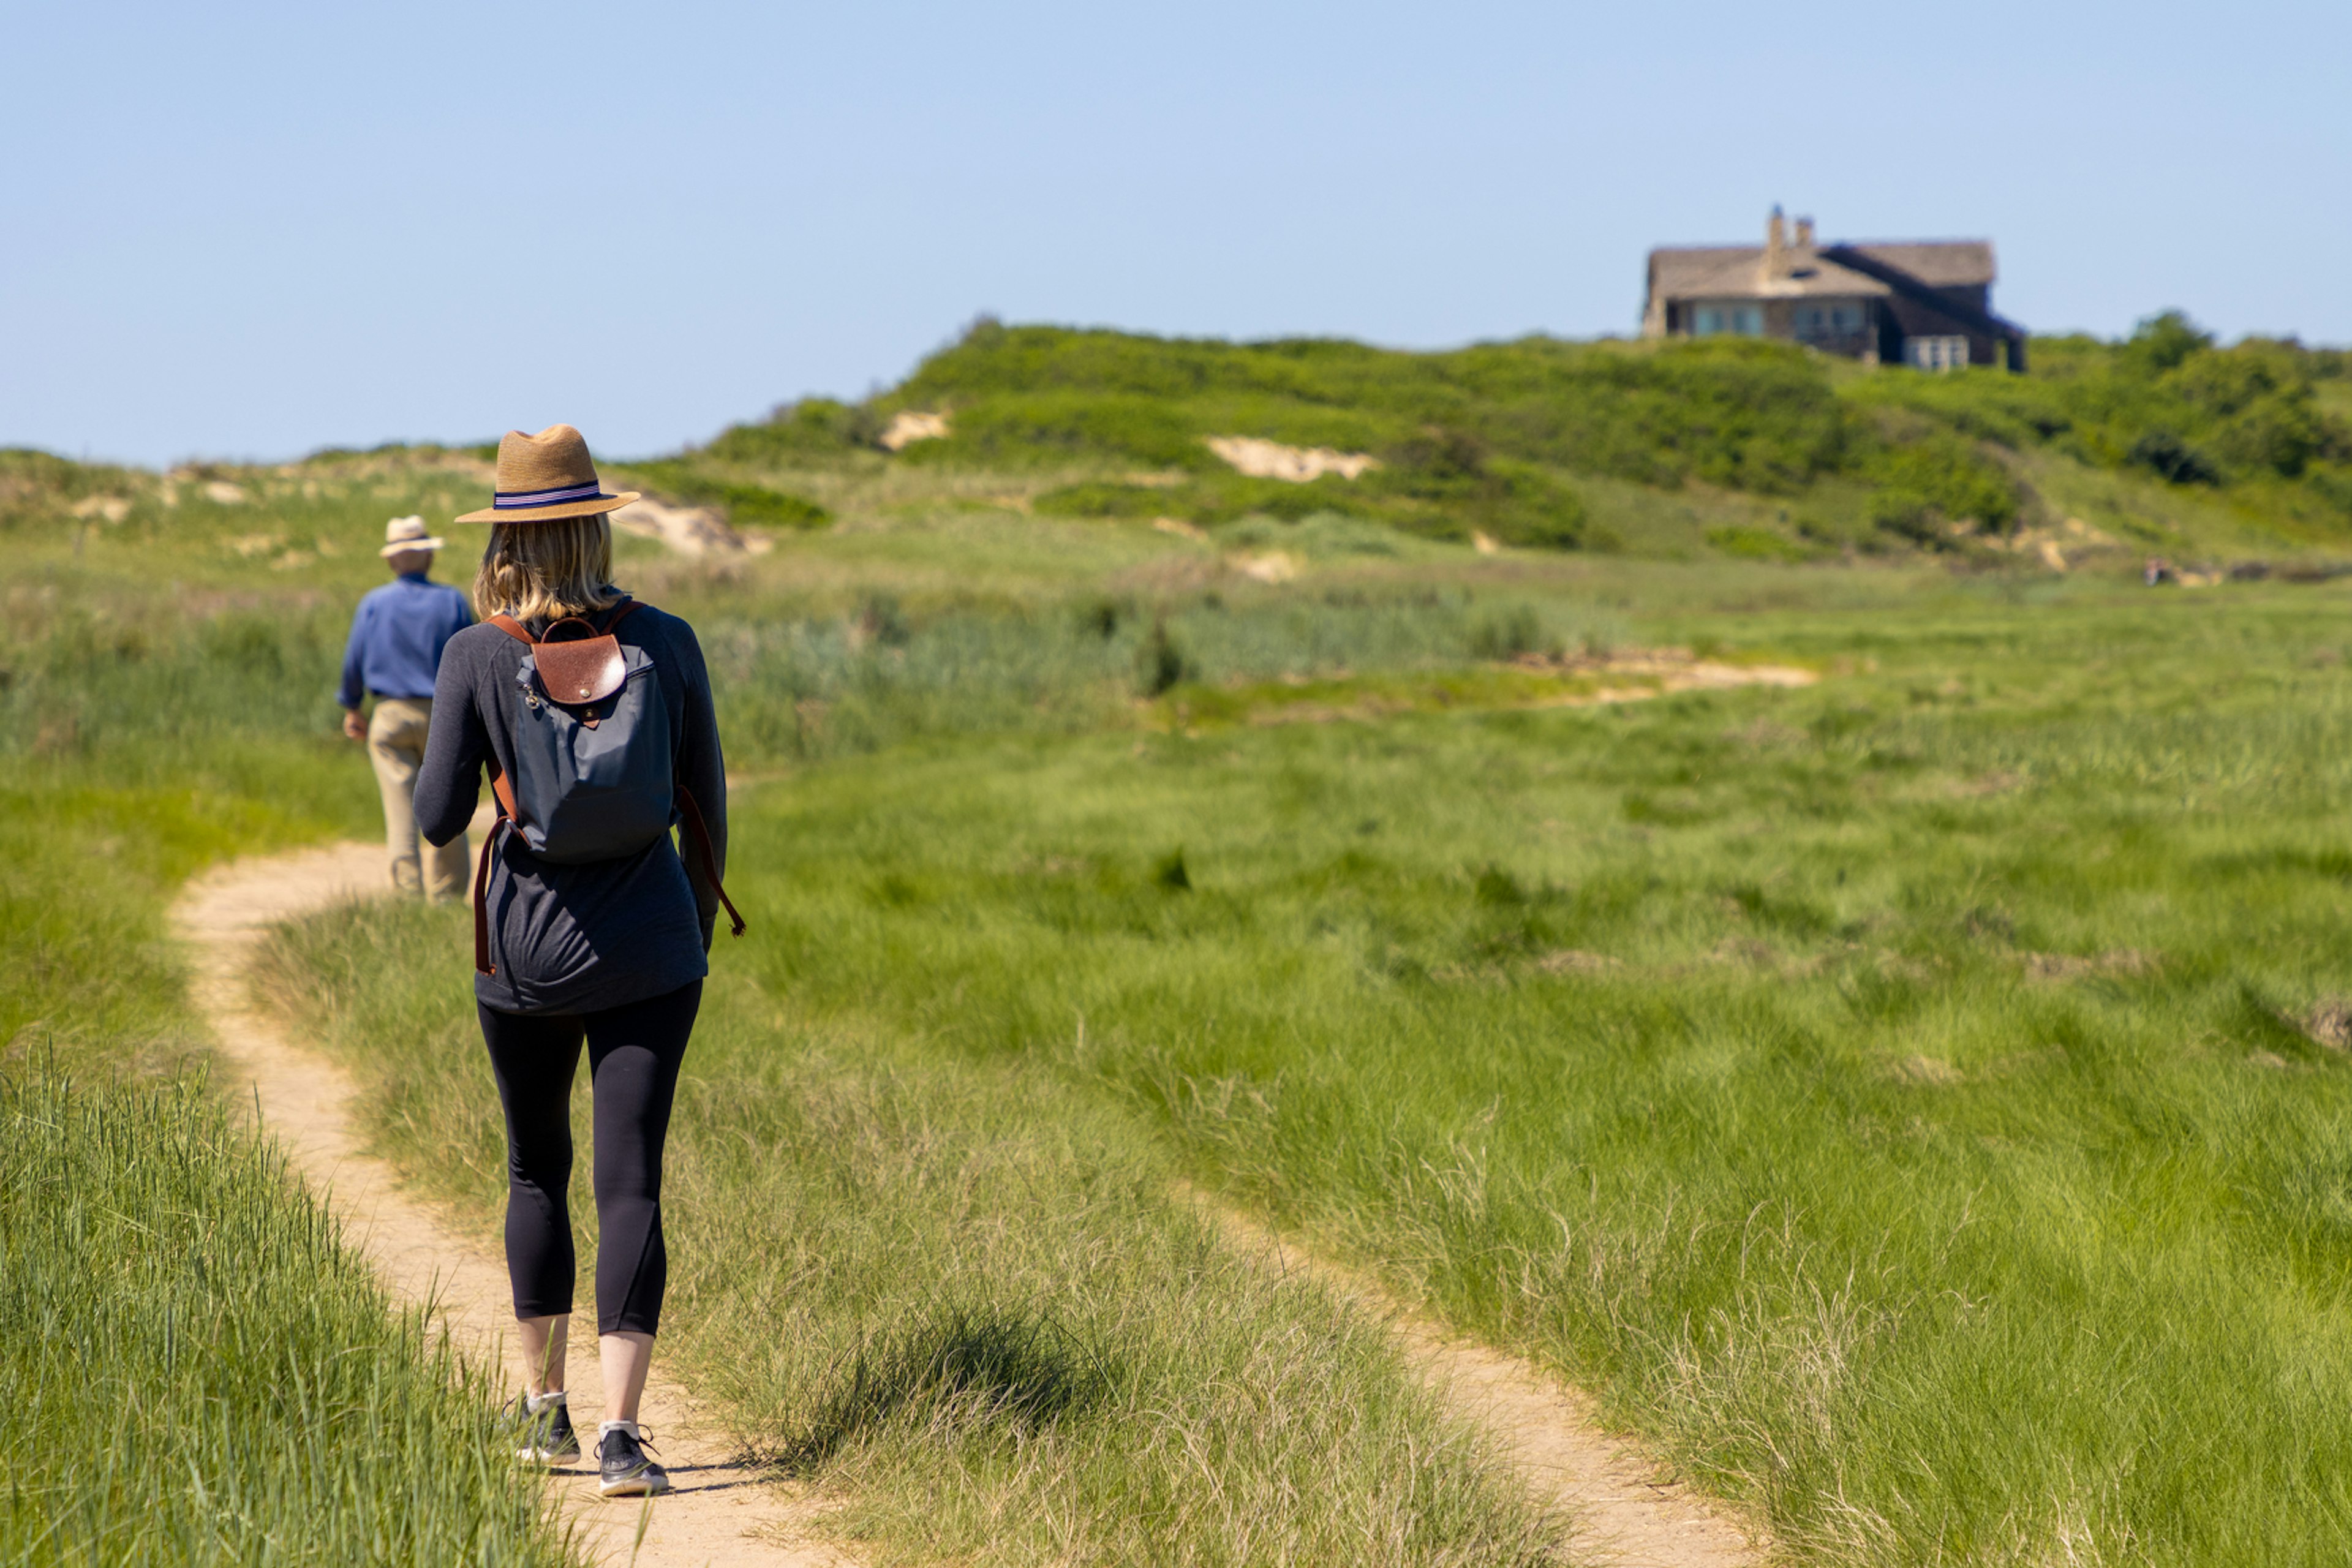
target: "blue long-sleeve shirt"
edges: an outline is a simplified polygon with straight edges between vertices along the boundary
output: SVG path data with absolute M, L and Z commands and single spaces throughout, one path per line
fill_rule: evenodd
M 364 692 L 390 698 L 428 699 L 433 696 L 440 657 L 450 637 L 474 623 L 465 595 L 455 587 L 434 583 L 420 572 L 401 576 L 364 595 L 355 615 L 342 667 L 338 701 L 345 710 L 360 708 Z

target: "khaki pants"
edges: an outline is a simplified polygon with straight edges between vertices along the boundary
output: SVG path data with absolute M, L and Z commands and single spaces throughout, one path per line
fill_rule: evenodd
M 403 891 L 422 891 L 430 901 L 464 898 L 467 889 L 467 847 L 463 834 L 440 848 L 421 845 L 414 813 L 414 790 L 425 749 L 432 708 L 431 699 L 379 699 L 368 726 L 368 747 L 382 794 L 393 883 Z

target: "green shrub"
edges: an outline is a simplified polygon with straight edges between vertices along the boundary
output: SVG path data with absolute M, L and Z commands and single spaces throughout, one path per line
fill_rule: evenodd
M 723 508 L 733 524 L 811 529 L 824 526 L 832 521 L 832 513 L 822 506 L 799 496 L 758 486 L 741 485 L 719 485 L 708 488 L 701 498 Z
M 1925 540 L 1925 520 L 1932 513 L 1952 521 L 1970 520 L 1987 530 L 2006 530 L 2017 518 L 2021 501 L 2019 487 L 2002 468 L 1979 454 L 1969 443 L 1951 437 L 1932 436 L 1880 450 L 1870 464 L 1870 475 L 1879 488 L 1872 504 L 1872 517 L 1881 527 Z
M 1158 697 L 1195 676 L 1197 671 L 1176 639 L 1170 633 L 1164 619 L 1155 619 L 1139 652 L 1139 684 L 1145 695 Z
M 1810 552 L 1801 546 L 1767 529 L 1749 525 L 1727 525 L 1708 530 L 1705 537 L 1710 546 L 1732 557 L 1753 560 L 1798 561 L 1807 559 Z
M 2214 444 L 2218 452 L 2229 462 L 2249 469 L 2266 471 L 2289 479 L 2299 477 L 2313 459 L 2328 453 L 2334 445 L 2328 426 L 2315 407 L 2307 388 L 2270 393 L 2236 412 L 2215 431 Z
M 2168 429 L 2150 431 L 2134 443 L 2127 454 L 2128 462 L 2148 468 L 2171 484 L 2218 484 L 2221 478 L 2217 468 L 2206 456 Z
M 1053 489 L 1034 498 L 1034 510 L 1045 515 L 1089 518 L 1140 518 L 1160 515 L 1168 510 L 1168 492 L 1160 488 L 1106 481 L 1088 481 Z M 1182 508 L 1188 514 L 1193 508 Z
M 2214 344 L 2213 337 L 2197 327 L 2179 310 L 2168 310 L 2141 321 L 2117 355 L 2119 365 L 2128 373 L 2150 376 L 2171 371 Z
M 809 398 L 777 408 L 764 423 L 734 425 L 702 449 L 705 455 L 718 460 L 752 465 L 783 465 L 832 458 L 877 447 L 885 424 L 868 405 L 847 405 L 830 398 Z
M 1473 657 L 1485 660 L 1504 661 L 1532 654 L 1556 656 L 1563 650 L 1560 640 L 1550 633 L 1541 615 L 1532 605 L 1521 604 L 1488 610 L 1472 621 L 1467 645 Z

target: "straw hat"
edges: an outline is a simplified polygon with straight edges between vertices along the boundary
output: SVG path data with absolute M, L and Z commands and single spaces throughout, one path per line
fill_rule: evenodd
M 431 537 L 421 516 L 412 515 L 390 520 L 385 526 L 385 544 L 378 553 L 386 559 L 407 552 L 437 551 L 444 546 L 444 541 L 437 537 Z
M 514 523 L 563 519 L 613 511 L 639 499 L 639 492 L 604 493 L 583 437 L 574 427 L 559 423 L 533 435 L 510 430 L 502 438 L 498 454 L 493 506 L 457 517 L 457 522 Z

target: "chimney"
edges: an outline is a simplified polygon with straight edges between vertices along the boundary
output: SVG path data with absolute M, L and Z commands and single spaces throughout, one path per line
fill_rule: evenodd
M 1795 219 L 1795 247 L 1800 252 L 1811 253 L 1815 246 L 1815 231 L 1813 219 L 1808 216 Z
M 1762 267 L 1763 279 L 1768 282 L 1786 277 L 1788 266 L 1785 248 L 1785 227 L 1782 209 L 1777 204 L 1771 211 L 1768 223 Z

